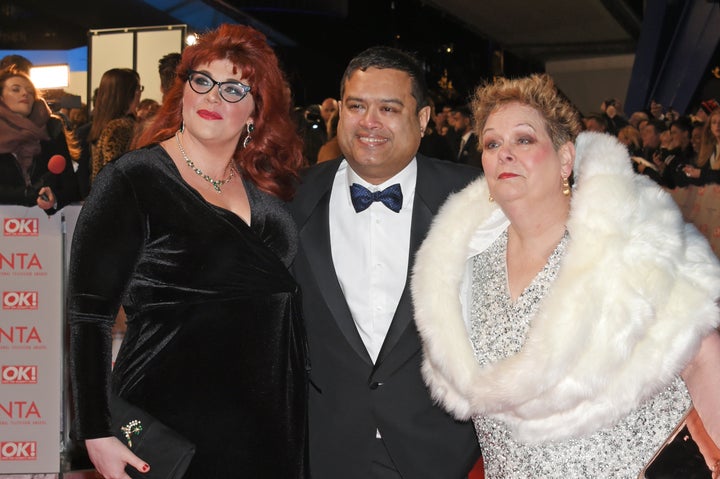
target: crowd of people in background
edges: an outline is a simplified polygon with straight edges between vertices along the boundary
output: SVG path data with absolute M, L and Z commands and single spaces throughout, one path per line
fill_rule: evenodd
M 133 149 L 138 139 L 159 109 L 162 103 L 150 98 L 141 99 L 144 88 L 137 72 L 127 68 L 113 68 L 103 74 L 99 87 L 95 89 L 91 100 L 92 110 L 88 111 L 87 105 L 80 102 L 80 97 L 57 90 L 37 91 L 29 75 L 33 63 L 21 55 L 9 55 L 0 60 L 1 87 L 9 96 L 0 98 L 0 108 L 8 107 L 10 112 L 20 113 L 29 121 L 28 125 L 13 125 L 14 115 L 8 115 L 4 123 L 7 127 L 5 144 L 0 146 L 0 155 L 10 155 L 21 159 L 19 169 L 14 166 L 15 161 L 2 162 L 1 168 L 9 170 L 0 180 L 0 204 L 38 205 L 50 214 L 68 203 L 80 201 L 87 197 L 93 179 L 104 165 Z M 175 77 L 175 70 L 180 59 L 180 53 L 171 53 L 160 58 L 158 68 L 163 96 L 170 87 Z M 48 174 L 48 162 L 53 155 L 61 155 L 68 165 L 59 173 Z M 13 110 L 13 103 L 28 106 L 29 113 Z M 44 187 L 50 187 L 53 196 L 43 192 Z M 36 201 L 40 194 L 52 199 Z M 32 152 L 32 161 L 25 157 L 25 152 Z M 11 90 L 19 99 L 10 99 Z M 17 169 L 22 177 L 12 174 Z
M 662 186 L 670 189 L 692 185 L 701 186 L 710 183 L 720 183 L 720 153 L 717 148 L 720 137 L 720 106 L 716 100 L 710 99 L 702 102 L 694 113 L 682 115 L 653 101 L 647 111 L 634 112 L 627 118 L 623 113 L 621 103 L 616 99 L 608 99 L 601 104 L 602 113 L 586 115 L 583 119 L 585 129 L 614 135 L 627 147 L 632 159 L 635 171 L 648 176 Z
M 666 108 L 653 100 L 645 111 L 637 111 L 626 117 L 619 99 L 606 99 L 601 104 L 598 112 L 583 115 L 583 130 L 606 133 L 617 137 L 628 149 L 635 171 L 648 176 L 664 187 L 673 188 L 692 185 L 701 186 L 710 183 L 720 183 L 720 153 L 717 148 L 720 141 L 720 104 L 714 99 L 703 101 L 693 114 L 680 115 L 670 107 Z M 482 168 L 477 136 L 473 130 L 474 119 L 467 104 L 453 104 L 435 103 L 431 101 L 432 114 L 420 145 L 420 153 L 440 159 Z M 341 155 L 333 136 L 337 126 L 337 100 L 328 97 L 322 103 L 296 108 L 299 132 L 306 142 L 305 157 L 308 165 L 329 160 Z
M 704 100 L 694 113 L 683 115 L 654 101 L 644 110 L 625 114 L 618 99 L 611 98 L 603 101 L 597 113 L 583 115 L 583 129 L 615 135 L 628 149 L 635 171 L 651 178 L 663 187 L 672 188 L 720 182 L 720 106 L 715 99 Z M 91 111 L 74 96 L 51 89 L 35 99 L 49 108 L 53 118 L 60 119 L 64 130 L 63 140 L 78 186 L 69 197 L 69 201 L 82 200 L 88 195 L 92 179 L 105 164 L 133 148 L 135 143 L 159 109 L 162 103 L 150 98 L 142 98 L 143 88 L 139 75 L 131 69 L 116 68 L 106 71 L 91 100 L 93 107 Z M 418 152 L 429 156 L 482 169 L 477 135 L 473 131 L 474 119 L 467 103 L 440 103 L 429 98 L 432 112 Z M 303 155 L 307 165 L 328 161 L 341 155 L 336 136 L 338 119 L 338 99 L 327 97 L 322 102 L 304 107 L 296 106 L 293 112 L 297 130 L 304 142 Z M 171 53 L 160 59 L 158 67 L 163 95 L 171 86 L 180 57 L 180 53 Z M 0 60 L 0 68 L 20 71 L 27 75 L 32 63 L 21 55 L 11 55 Z M 3 195 L 2 202 L 26 204 Z M 45 185 L 36 184 L 35 192 Z M 32 196 L 29 188 L 22 193 Z
M 64 127 L 61 119 L 52 112 L 31 81 L 29 74 L 31 63 L 22 57 L 13 56 L 0 61 L 0 111 L 0 204 L 9 204 L 40 207 L 49 214 L 53 214 L 64 206 L 81 198 L 72 168 L 67 168 L 66 164 L 74 150 L 72 136 Z

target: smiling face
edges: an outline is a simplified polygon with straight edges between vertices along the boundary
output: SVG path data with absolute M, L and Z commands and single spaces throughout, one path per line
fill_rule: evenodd
M 36 95 L 34 85 L 27 78 L 20 76 L 15 76 L 7 79 L 2 89 L 2 99 L 6 106 L 13 112 L 26 117 L 30 115 L 33 107 Z
M 418 113 L 416 100 L 412 94 L 412 84 L 410 76 L 402 71 L 388 68 L 381 69 L 370 67 L 366 71 L 356 70 L 344 84 L 337 135 L 340 148 L 349 164 L 356 173 L 371 184 L 380 184 L 404 169 L 414 157 L 418 149 L 423 132 L 429 119 L 430 107 L 424 107 Z
M 245 127 L 251 120 L 251 116 L 255 109 L 255 105 L 252 93 L 248 93 L 243 99 L 235 103 L 226 102 L 219 94 L 217 85 L 213 85 L 212 89 L 207 94 L 196 93 L 186 81 L 183 94 L 182 113 L 186 131 L 196 138 L 209 142 L 220 142 L 233 141 L 236 145 Z M 239 69 L 231 61 L 223 59 L 199 65 L 194 69 L 207 75 L 217 82 L 233 81 L 248 84 L 247 80 L 243 79 Z
M 568 178 L 571 174 L 574 156 L 573 144 L 568 142 L 556 151 L 547 130 L 545 120 L 538 111 L 531 107 L 517 103 L 510 103 L 501 106 L 489 115 L 482 133 L 482 142 L 483 146 L 482 161 L 490 192 L 501 207 L 519 199 L 530 205 L 542 204 L 548 200 L 557 200 L 562 198 L 562 186 L 563 178 Z

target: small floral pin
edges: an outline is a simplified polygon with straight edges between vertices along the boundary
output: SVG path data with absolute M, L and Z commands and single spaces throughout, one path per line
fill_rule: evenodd
M 143 428 L 142 424 L 140 420 L 132 420 L 126 425 L 120 428 L 124 435 L 126 439 L 128 447 L 132 447 L 132 442 L 131 435 L 138 435 L 142 432 Z

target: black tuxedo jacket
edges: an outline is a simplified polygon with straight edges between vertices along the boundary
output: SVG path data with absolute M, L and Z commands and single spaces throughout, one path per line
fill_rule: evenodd
M 309 405 L 310 463 L 312 479 L 366 479 L 370 477 L 371 452 L 378 428 L 397 468 L 405 479 L 463 479 L 480 455 L 472 424 L 457 421 L 433 403 L 419 371 L 422 357 L 421 344 L 414 322 L 408 277 L 406 285 L 377 361 L 374 365 L 357 330 L 335 273 L 331 253 L 328 210 L 332 184 L 341 159 L 314 166 L 307 171 L 290 208 L 299 228 L 300 248 L 292 269 L 301 288 L 311 361 L 311 380 Z M 425 237 L 433 217 L 450 192 L 459 190 L 480 173 L 477 169 L 419 156 L 410 241 L 410 269 L 413 263 L 415 253 Z
M 457 162 L 480 168 L 482 168 L 481 157 L 482 159 L 481 153 L 478 149 L 479 140 L 477 135 L 473 131 L 470 135 L 467 141 L 460 151 L 461 138 L 458 142 L 457 149 L 458 151 Z

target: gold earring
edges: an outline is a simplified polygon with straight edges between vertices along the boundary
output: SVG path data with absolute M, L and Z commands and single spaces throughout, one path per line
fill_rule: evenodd
M 489 198 L 489 202 L 492 203 L 495 201 L 493 196 L 491 195 L 493 194 L 490 194 L 488 200 Z
M 566 196 L 569 196 L 571 192 L 571 187 L 570 189 L 569 181 L 567 177 L 563 177 L 562 188 L 562 194 Z

